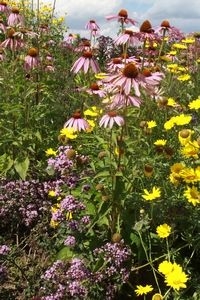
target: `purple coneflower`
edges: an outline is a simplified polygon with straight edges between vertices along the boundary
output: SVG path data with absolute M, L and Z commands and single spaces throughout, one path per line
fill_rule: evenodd
M 4 13 L 8 13 L 9 12 L 9 8 L 7 2 L 5 1 L 0 1 L 0 12 Z
M 0 18 L 0 32 L 5 33 L 6 31 L 6 27 L 4 23 L 3 19 Z
M 98 73 L 100 70 L 98 63 L 94 60 L 93 55 L 91 51 L 84 51 L 82 55 L 74 64 L 71 69 L 71 71 L 75 73 L 75 74 L 79 72 L 82 69 L 86 74 L 88 71 L 90 67 L 94 73 Z
M 85 27 L 85 29 L 87 29 L 91 31 L 95 30 L 99 30 L 100 28 L 97 24 L 95 20 L 91 20 L 88 22 L 87 23 Z
M 124 68 L 119 74 L 115 75 L 111 75 L 107 80 L 108 82 L 112 83 L 113 87 L 115 88 L 119 88 L 121 89 L 119 90 L 127 95 L 129 95 L 133 86 L 135 93 L 135 95 L 139 97 L 140 95 L 140 93 L 139 86 L 145 83 L 144 78 L 139 72 L 139 71 L 135 63 L 128 63 Z
M 121 9 L 118 14 L 119 15 L 111 15 L 106 17 L 107 20 L 118 20 L 118 22 L 120 22 L 122 24 L 126 23 L 127 24 L 132 23 L 130 24 L 135 25 L 137 23 L 134 19 L 128 18 L 128 14 L 127 10 L 123 9 Z
M 137 35 L 137 33 L 132 31 L 133 30 L 125 30 L 123 34 L 122 33 L 119 37 L 118 36 L 114 42 L 117 45 L 123 45 L 127 43 L 129 43 L 127 44 L 131 46 L 135 46 L 137 45 L 139 41 Z
M 86 131 L 90 126 L 88 122 L 84 119 L 83 119 L 79 110 L 77 110 L 76 112 L 75 110 L 75 114 L 74 112 L 72 116 L 64 125 L 64 128 L 68 127 L 69 128 L 73 128 L 75 132 L 76 131 L 82 131 L 80 130 Z
M 118 126 L 123 126 L 125 122 L 124 123 L 124 118 L 122 116 L 116 115 L 118 114 L 114 111 L 111 111 L 109 112 L 102 117 L 99 122 L 99 126 L 101 127 L 103 126 L 104 128 L 109 127 L 111 129 L 113 126 L 115 122 Z
M 83 38 L 79 45 L 75 48 L 75 52 L 81 52 L 81 53 L 85 51 L 91 51 L 91 44 L 89 40 L 84 38 L 84 40 Z
M 10 28 L 7 33 L 8 38 L 1 43 L 0 46 L 0 47 L 5 48 L 10 48 L 10 50 L 15 51 L 15 50 L 23 47 L 24 45 L 23 41 L 22 40 L 15 37 L 15 30 L 12 28 Z
M 155 36 L 154 29 L 152 27 L 151 22 L 150 24 L 149 20 L 145 20 L 140 27 L 140 31 L 137 33 L 138 35 L 139 40 L 144 41 L 149 40 L 147 41 L 155 40 L 156 38 L 156 34 Z
M 24 25 L 24 20 L 22 16 L 21 14 L 20 16 L 19 9 L 17 7 L 13 7 L 11 10 L 11 14 L 8 17 L 8 21 L 7 19 L 8 26 Z
M 104 90 L 100 89 L 99 83 L 98 85 L 95 81 L 93 84 L 92 82 L 89 89 L 86 89 L 86 92 L 91 95 L 98 95 L 100 97 L 105 97 L 106 93 Z
M 25 58 L 24 63 L 24 68 L 28 71 L 38 66 L 39 62 L 38 49 L 36 48 L 31 48 L 28 50 L 28 54 Z
M 152 73 L 150 69 L 146 68 L 142 71 L 142 75 L 144 76 L 144 82 L 149 85 L 158 85 L 163 78 L 164 76 L 165 75 L 161 72 L 154 72 Z
M 113 101 L 109 104 L 109 108 L 112 109 L 118 109 L 123 108 L 129 106 L 131 106 L 140 107 L 141 103 L 142 102 L 140 98 L 135 96 L 129 95 L 125 95 L 124 93 L 118 92 L 118 93 L 114 95 L 111 99 Z

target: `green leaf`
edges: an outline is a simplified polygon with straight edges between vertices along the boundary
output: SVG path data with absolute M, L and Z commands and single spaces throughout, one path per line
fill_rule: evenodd
M 68 247 L 64 247 L 57 253 L 56 258 L 62 260 L 66 260 L 71 259 L 74 255 L 73 251 Z
M 25 180 L 26 178 L 27 173 L 29 166 L 30 162 L 28 157 L 26 157 L 25 160 L 22 161 L 17 159 L 14 162 L 14 167 L 17 173 L 18 173 L 22 180 Z

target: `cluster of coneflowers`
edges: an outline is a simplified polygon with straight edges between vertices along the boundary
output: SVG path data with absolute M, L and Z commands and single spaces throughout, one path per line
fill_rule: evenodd
M 108 20 L 116 19 L 121 25 L 121 33 L 114 41 L 114 45 L 122 49 L 121 55 L 112 58 L 107 64 L 106 69 L 106 73 L 101 80 L 96 80 L 92 74 L 99 73 L 100 70 L 97 59 L 95 56 L 95 49 L 89 40 L 84 41 L 81 56 L 74 63 L 70 71 L 75 74 L 80 73 L 89 74 L 93 81 L 90 87 L 90 92 L 102 98 L 107 100 L 104 106 L 104 114 L 100 119 L 98 124 L 102 127 L 107 127 L 112 128 L 114 124 L 122 127 L 125 123 L 125 118 L 124 111 L 127 107 L 132 106 L 139 108 L 143 101 L 144 94 L 154 99 L 164 75 L 158 66 L 159 64 L 159 58 L 161 54 L 163 45 L 163 39 L 167 34 L 168 38 L 175 36 L 177 40 L 181 35 L 176 28 L 170 26 L 169 22 L 166 20 L 163 21 L 160 27 L 154 29 L 148 20 L 144 21 L 138 32 L 125 28 L 125 25 L 130 24 L 136 25 L 136 21 L 128 17 L 127 11 L 123 9 L 115 16 L 107 16 Z M 76 131 L 87 131 L 90 126 L 87 121 L 83 116 L 83 112 L 78 109 L 64 125 L 63 127 L 72 128 Z M 87 23 L 86 27 L 90 32 L 92 37 L 94 32 L 99 31 L 99 27 L 93 19 Z M 137 48 L 137 53 L 129 58 L 128 51 L 129 47 Z M 160 51 L 154 49 L 154 43 L 160 44 Z M 72 39 L 68 40 L 69 43 L 73 43 Z

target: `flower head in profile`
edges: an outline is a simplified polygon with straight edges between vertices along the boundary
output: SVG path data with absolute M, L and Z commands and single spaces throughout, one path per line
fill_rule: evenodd
M 33 47 L 28 50 L 28 53 L 24 60 L 24 67 L 27 71 L 32 69 L 38 67 L 40 61 L 39 59 L 39 55 L 38 48 L 35 48 Z
M 82 131 L 80 130 L 86 131 L 89 127 L 89 125 L 87 121 L 84 118 L 83 119 L 79 110 L 77 110 L 68 121 L 64 124 L 64 128 L 73 128 L 75 132 L 76 131 Z
M 91 51 L 84 51 L 82 54 L 82 56 L 76 60 L 71 69 L 71 73 L 72 72 L 76 74 L 77 73 L 81 70 L 86 74 L 89 70 L 90 68 L 94 73 L 98 73 L 100 70 L 99 66 L 97 62 L 93 57 L 93 55 Z
M 89 20 L 86 25 L 85 28 L 86 29 L 87 29 L 91 31 L 95 30 L 99 30 L 100 28 L 97 24 L 95 20 Z
M 153 120 L 149 121 L 147 121 L 147 128 L 151 129 L 152 128 L 156 127 L 157 125 L 155 121 Z
M 152 300 L 163 300 L 163 296 L 159 293 L 157 293 L 152 296 Z
M 160 198 L 161 194 L 160 188 L 158 188 L 154 186 L 151 192 L 150 192 L 146 189 L 144 189 L 144 194 L 142 196 L 145 200 L 150 201 L 154 200 L 158 198 Z
M 156 146 L 160 147 L 164 147 L 166 145 L 167 141 L 168 140 L 163 139 L 159 139 L 155 141 L 154 144 Z
M 135 290 L 136 295 L 138 296 L 145 295 L 151 292 L 152 290 L 153 292 L 153 287 L 150 285 L 148 285 L 144 286 L 140 285 L 135 286 L 138 288 Z
M 125 32 L 120 35 L 120 36 L 115 39 L 114 43 L 117 45 L 121 45 L 128 44 L 130 46 L 135 46 L 137 45 L 139 41 L 137 35 L 138 34 L 131 30 L 126 29 L 128 30 L 123 31 Z
M 170 235 L 171 231 L 171 227 L 165 223 L 166 224 L 159 225 L 156 229 L 156 231 L 159 237 L 162 238 L 166 238 Z
M 118 114 L 114 111 L 110 111 L 101 118 L 99 124 L 101 128 L 103 126 L 104 128 L 109 127 L 111 129 L 113 126 L 115 122 L 118 126 L 123 126 L 125 122 L 124 123 L 124 118 L 122 116 L 116 115 Z
M 106 19 L 109 20 L 116 20 L 122 24 L 125 24 L 123 23 L 127 24 L 132 23 L 130 24 L 135 25 L 137 22 L 135 20 L 128 17 L 128 13 L 127 10 L 123 9 L 121 9 L 118 13 L 118 15 L 112 15 L 106 16 Z

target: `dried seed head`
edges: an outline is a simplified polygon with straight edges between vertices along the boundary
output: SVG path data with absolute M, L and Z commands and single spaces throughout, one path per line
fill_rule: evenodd
M 132 30 L 126 30 L 125 29 L 124 34 L 128 34 L 129 36 L 133 36 L 133 34 L 134 34 Z
M 152 33 L 153 31 L 151 23 L 150 24 L 149 20 L 145 20 L 140 27 L 140 32 L 148 33 Z
M 134 63 L 131 63 L 127 64 L 123 70 L 123 75 L 127 77 L 128 78 L 135 78 L 137 77 L 139 73 L 137 68 L 135 64 Z
M 146 68 L 146 69 L 143 70 L 142 73 L 145 77 L 147 77 L 151 76 L 151 71 L 150 70 Z
M 144 173 L 146 177 L 151 177 L 153 173 L 153 167 L 151 165 L 147 164 L 144 166 Z
M 107 156 L 107 155 L 106 151 L 101 151 L 100 153 L 99 151 L 98 158 L 101 159 L 102 159 Z
M 70 149 L 65 152 L 67 158 L 71 160 L 75 158 L 76 156 L 76 151 L 74 149 Z
M 80 110 L 76 110 L 72 115 L 73 118 L 76 119 L 81 119 L 81 114 Z
M 94 23 L 95 25 L 96 21 L 94 20 L 90 20 L 89 23 Z
M 121 9 L 118 14 L 119 17 L 123 17 L 124 19 L 128 18 L 128 14 L 127 10 L 123 9 Z
M 34 57 L 38 56 L 38 49 L 33 47 L 28 50 L 28 55 L 32 57 Z
M 161 27 L 170 28 L 171 27 L 169 21 L 167 20 L 163 20 L 161 24 Z
M 139 125 L 141 129 L 142 128 L 143 128 L 147 126 L 147 122 L 145 121 L 141 121 Z
M 122 237 L 120 233 L 114 233 L 112 237 L 112 242 L 115 243 L 119 243 L 121 241 Z
M 3 1 L 0 1 L 0 5 L 5 6 L 9 5 L 6 3 L 8 2 Z

